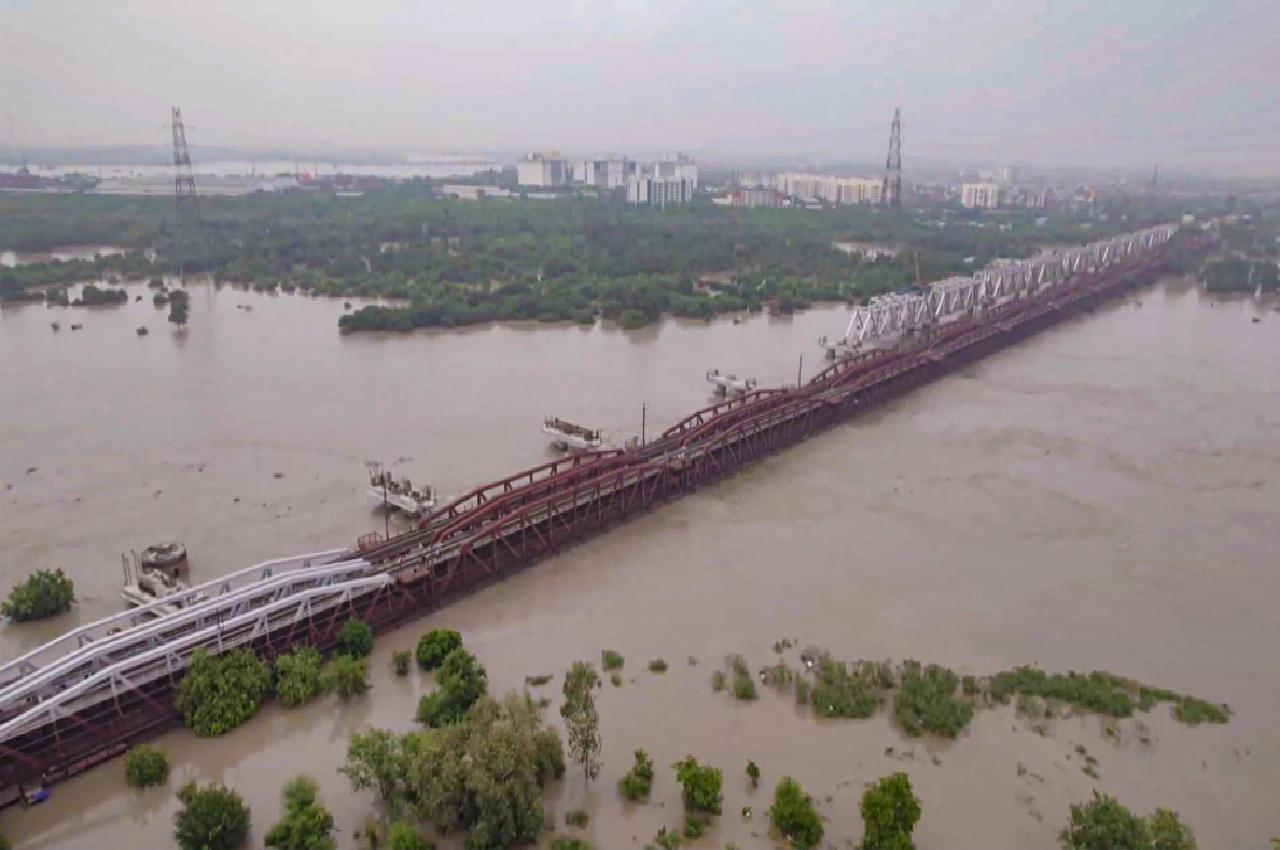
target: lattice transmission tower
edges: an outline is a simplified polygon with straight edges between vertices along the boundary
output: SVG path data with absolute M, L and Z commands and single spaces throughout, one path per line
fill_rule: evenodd
M 882 203 L 897 208 L 901 207 L 902 182 L 901 173 L 901 133 L 900 110 L 895 107 L 882 190 Z
M 185 268 L 191 242 L 195 235 L 199 218 L 197 195 L 192 164 L 185 134 L 185 128 L 179 107 L 172 107 L 172 138 L 175 173 L 174 186 L 178 223 L 175 241 L 180 277 L 185 279 Z

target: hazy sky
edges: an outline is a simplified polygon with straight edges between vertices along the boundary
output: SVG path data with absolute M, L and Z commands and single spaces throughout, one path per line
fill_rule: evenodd
M 395 2 L 388 0 L 138 0 L 0 0 L 0 109 L 10 110 L 19 144 L 164 143 L 170 105 L 182 106 L 192 144 L 377 146 L 409 150 L 558 148 L 564 150 L 687 149 L 709 154 L 810 154 L 872 161 L 883 158 L 893 107 L 903 108 L 904 160 L 945 156 L 996 162 L 1186 166 L 1240 163 L 1248 171 L 1280 172 L 1280 1 L 1119 0 L 951 2 L 944 0 L 776 0 L 618 0 Z

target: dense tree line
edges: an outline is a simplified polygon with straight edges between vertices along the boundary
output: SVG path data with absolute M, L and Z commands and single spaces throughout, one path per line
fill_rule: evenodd
M 254 288 L 349 296 L 381 296 L 408 299 L 406 308 L 371 308 L 343 318 L 344 330 L 398 330 L 514 319 L 594 321 L 597 316 L 639 324 L 667 314 L 699 318 L 770 305 L 784 313 L 817 300 L 853 301 L 914 284 L 918 273 L 925 282 L 972 270 L 997 257 L 1025 257 L 1047 244 L 1079 243 L 1104 235 L 1103 230 L 1066 217 L 1036 224 L 1030 212 L 1011 211 L 990 222 L 969 211 L 939 210 L 898 213 L 853 205 L 821 211 L 721 209 L 706 201 L 675 209 L 629 208 L 617 198 L 470 202 L 432 198 L 429 181 L 411 179 L 357 199 L 310 193 L 208 199 L 202 205 L 201 231 L 178 239 L 168 199 L 63 195 L 3 197 L 6 248 L 30 250 L 71 243 L 99 243 L 157 250 L 154 264 L 138 253 L 65 263 L 41 263 L 0 270 L 0 289 L 11 297 L 30 287 L 115 275 L 135 279 L 162 272 L 207 271 L 226 281 Z M 891 243 L 911 249 L 897 256 L 868 259 L 835 248 L 837 242 Z M 1116 233 L 1140 225 L 1131 220 L 1113 223 Z M 696 286 L 703 275 L 715 275 L 715 282 Z

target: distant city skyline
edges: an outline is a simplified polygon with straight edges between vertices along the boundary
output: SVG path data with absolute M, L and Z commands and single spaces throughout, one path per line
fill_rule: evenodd
M 981 9 L 944 0 L 902 0 L 893 4 L 796 2 L 782 5 L 747 0 L 709 7 L 670 0 L 577 0 L 568 4 L 493 3 L 478 7 L 438 2 L 354 4 L 332 1 L 177 5 L 151 0 L 114 4 L 34 2 L 0 8 L 0 105 L 13 146 L 120 144 L 163 145 L 169 106 L 183 107 L 193 148 L 227 145 L 267 147 L 515 151 L 549 148 L 578 153 L 676 149 L 727 160 L 814 156 L 872 163 L 884 156 L 893 108 L 902 107 L 904 163 L 945 159 L 1030 165 L 1149 167 L 1234 174 L 1280 174 L 1280 102 L 1274 94 L 1280 59 L 1270 42 L 1280 27 L 1280 6 L 1237 0 L 1216 3 L 1088 0 L 1038 9 L 1019 0 L 995 0 Z

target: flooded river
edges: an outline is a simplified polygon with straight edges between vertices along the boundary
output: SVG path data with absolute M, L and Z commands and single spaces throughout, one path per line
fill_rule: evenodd
M 1218 305 L 1175 282 L 1062 326 L 752 468 L 748 472 L 621 527 L 380 640 L 370 696 L 345 707 L 331 699 L 291 712 L 271 706 L 247 726 L 212 742 L 178 731 L 159 741 L 176 763 L 169 789 L 128 792 L 119 761 L 57 787 L 43 806 L 0 814 L 0 831 L 27 847 L 169 846 L 177 783 L 218 779 L 240 789 L 253 809 L 255 843 L 279 816 L 279 786 L 297 772 L 315 775 L 346 847 L 373 807 L 337 774 L 351 732 L 372 724 L 405 730 L 428 680 L 392 678 L 386 660 L 430 627 L 456 627 L 489 671 L 494 692 L 520 686 L 526 675 L 557 673 L 611 648 L 627 656 L 625 685 L 600 691 L 604 770 L 588 790 L 579 772 L 548 793 L 559 830 L 570 807 L 593 813 L 586 835 L 598 846 L 640 846 L 679 821 L 679 793 L 667 765 L 688 753 L 725 769 L 724 817 L 697 846 L 765 846 L 770 791 L 782 774 L 794 775 L 819 802 L 833 847 L 861 837 L 858 802 L 864 782 L 907 769 L 923 802 L 919 847 L 1053 846 L 1070 804 L 1099 786 L 1143 814 L 1163 804 L 1180 812 L 1205 847 L 1260 846 L 1280 830 L 1274 789 L 1280 788 L 1280 659 L 1271 650 L 1280 631 L 1280 315 L 1241 301 Z M 5 657 L 120 607 L 120 553 L 173 537 L 188 543 L 195 582 L 275 556 L 350 544 L 383 522 L 364 502 L 364 460 L 405 458 L 395 469 L 451 494 L 548 458 L 540 418 L 552 414 L 604 430 L 619 441 L 639 431 L 645 402 L 650 434 L 709 401 L 703 372 L 715 367 L 775 385 L 819 366 L 816 337 L 844 329 L 845 309 L 708 326 L 670 322 L 649 330 L 493 327 L 406 337 L 338 336 L 342 302 L 193 286 L 190 330 L 175 334 L 147 298 L 118 309 L 76 310 L 30 305 L 0 312 L 0 565 L 6 585 L 37 568 L 63 567 L 75 580 L 80 606 L 58 620 L 0 631 Z M 1183 728 L 1161 707 L 1145 717 L 1153 744 L 1105 738 L 1097 718 L 1063 719 L 1041 736 L 1008 710 L 980 712 L 966 735 L 949 744 L 905 739 L 884 719 L 819 725 L 767 688 L 753 705 L 711 691 L 709 676 L 730 652 L 767 664 L 780 637 L 818 644 L 842 658 L 918 658 L 981 674 L 1032 661 L 1053 669 L 1106 669 L 1229 704 L 1237 713 L 1228 726 Z M 652 805 L 626 808 L 613 790 L 637 746 L 649 749 L 659 767 Z M 1077 743 L 1098 757 L 1099 782 L 1082 775 Z M 764 771 L 759 792 L 750 793 L 742 770 L 750 758 Z M 672 665 L 664 676 L 644 670 L 658 656 Z

